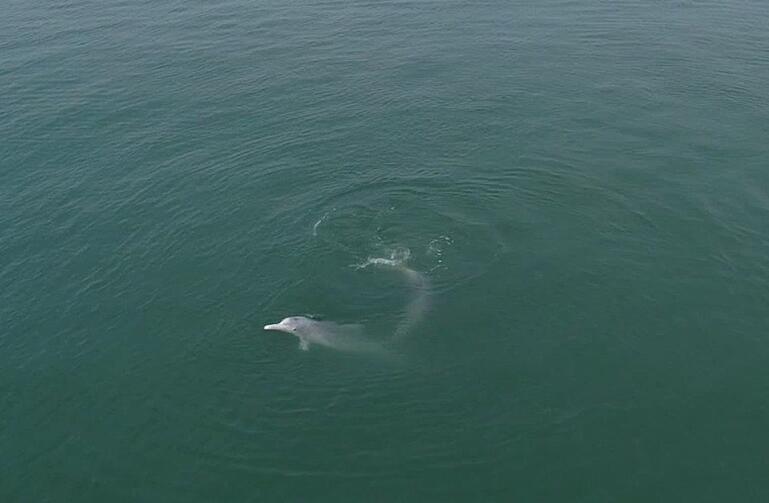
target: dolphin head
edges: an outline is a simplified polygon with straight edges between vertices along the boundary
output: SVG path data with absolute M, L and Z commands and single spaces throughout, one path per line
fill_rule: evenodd
M 303 317 L 289 317 L 284 319 L 278 323 L 274 324 L 269 324 L 264 326 L 264 330 L 279 331 L 291 334 L 296 334 L 298 329 L 299 329 L 306 324 L 307 319 Z

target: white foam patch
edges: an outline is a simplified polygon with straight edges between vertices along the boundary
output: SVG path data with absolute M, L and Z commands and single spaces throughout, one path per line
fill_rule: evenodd
M 408 248 L 400 248 L 390 252 L 389 257 L 370 257 L 362 263 L 352 265 L 351 267 L 358 269 L 363 269 L 370 266 L 377 266 L 400 267 L 404 265 L 409 258 L 411 253 Z

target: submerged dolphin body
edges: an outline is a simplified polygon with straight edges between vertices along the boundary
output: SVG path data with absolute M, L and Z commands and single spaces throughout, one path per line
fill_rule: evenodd
M 387 353 L 383 347 L 373 342 L 365 340 L 362 336 L 362 329 L 361 325 L 338 324 L 334 322 L 314 320 L 303 316 L 292 316 L 284 319 L 276 324 L 269 324 L 264 326 L 264 330 L 280 331 L 293 335 L 299 338 L 301 350 L 308 350 L 311 343 L 346 352 L 369 353 Z
M 406 307 L 404 317 L 398 325 L 392 337 L 394 341 L 404 338 L 421 319 L 429 306 L 429 293 L 430 283 L 425 275 L 404 265 L 404 260 L 408 258 L 408 254 L 406 254 L 405 259 L 385 258 L 370 258 L 364 263 L 357 267 L 364 268 L 370 266 L 385 267 L 393 269 L 402 273 L 415 292 L 414 296 L 410 302 Z

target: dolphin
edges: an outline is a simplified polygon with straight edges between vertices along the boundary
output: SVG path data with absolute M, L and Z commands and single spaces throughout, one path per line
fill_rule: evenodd
M 301 316 L 286 317 L 278 323 L 265 325 L 264 330 L 285 332 L 299 338 L 299 347 L 303 350 L 309 350 L 311 344 L 323 346 L 346 352 L 367 353 L 387 353 L 383 347 L 362 337 L 363 330 L 361 325 L 353 324 L 339 324 L 329 321 L 321 321 Z
M 321 321 L 302 316 L 290 316 L 277 323 L 265 325 L 264 330 L 284 332 L 298 337 L 300 350 L 309 350 L 311 344 L 319 345 L 346 352 L 364 353 L 393 356 L 383 345 L 364 339 L 362 325 L 340 324 L 329 321 Z M 403 339 L 422 318 L 429 307 L 429 297 L 430 283 L 426 276 L 406 266 L 404 262 L 408 259 L 409 254 L 407 250 L 398 255 L 394 252 L 390 258 L 369 258 L 365 263 L 354 266 L 358 269 L 363 269 L 371 266 L 389 268 L 401 272 L 416 293 L 407 305 L 403 317 L 389 340 L 390 343 Z

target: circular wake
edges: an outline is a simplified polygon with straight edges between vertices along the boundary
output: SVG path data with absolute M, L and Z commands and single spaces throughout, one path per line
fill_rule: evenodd
M 444 184 L 435 178 L 428 181 L 416 179 L 409 181 L 382 180 L 346 185 L 342 191 L 316 202 L 317 206 L 310 213 L 315 216 L 307 222 L 308 239 L 306 254 L 314 259 L 306 265 L 317 269 L 319 259 L 326 263 L 325 269 L 340 271 L 342 278 L 336 287 L 322 286 L 349 300 L 336 304 L 334 317 L 341 315 L 354 320 L 364 319 L 379 333 L 388 333 L 388 340 L 399 341 L 414 333 L 434 306 L 436 296 L 448 293 L 488 271 L 505 251 L 506 245 L 498 224 L 485 206 L 477 198 L 478 191 L 466 184 Z M 358 271 L 345 277 L 344 269 Z

